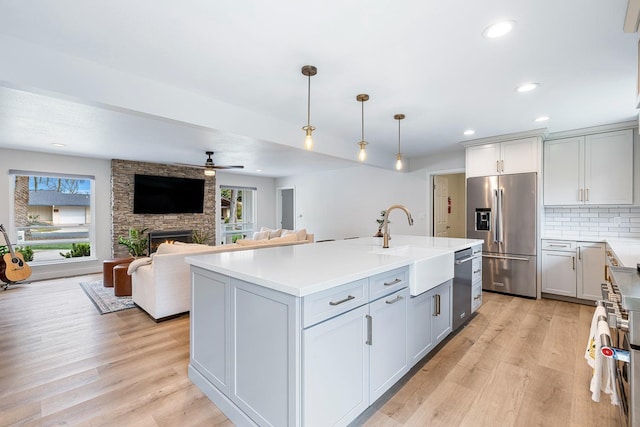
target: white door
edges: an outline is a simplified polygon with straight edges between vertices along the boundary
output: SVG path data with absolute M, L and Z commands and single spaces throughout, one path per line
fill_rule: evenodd
M 445 176 L 434 176 L 434 216 L 433 214 L 434 222 L 434 236 L 439 237 L 448 237 L 448 233 L 450 228 L 448 210 L 448 199 L 449 195 L 448 182 L 448 178 Z

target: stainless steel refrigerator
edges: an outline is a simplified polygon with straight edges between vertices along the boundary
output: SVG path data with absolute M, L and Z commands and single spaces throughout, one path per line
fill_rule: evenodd
M 536 297 L 536 245 L 537 237 L 536 208 L 537 177 L 536 173 L 517 174 L 467 178 L 467 238 L 483 239 L 483 289 L 528 297 Z

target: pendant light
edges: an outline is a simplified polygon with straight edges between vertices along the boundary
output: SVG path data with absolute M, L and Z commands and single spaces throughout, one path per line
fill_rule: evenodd
M 366 159 L 366 153 L 365 148 L 368 143 L 364 140 L 364 102 L 370 99 L 368 94 L 359 94 L 356 98 L 360 103 L 361 101 L 362 108 L 361 131 L 361 139 L 358 143 L 360 150 L 358 156 L 359 161 L 364 162 Z
M 396 114 L 395 116 L 394 114 L 394 119 L 398 120 L 398 151 L 396 157 L 396 164 L 395 166 L 396 170 L 402 170 L 403 166 L 401 153 L 400 146 L 400 121 L 404 119 L 406 115 L 402 114 Z
M 317 67 L 310 65 L 306 65 L 302 67 L 301 71 L 303 75 L 308 77 L 308 90 L 307 121 L 307 125 L 301 128 L 306 132 L 305 138 L 304 145 L 307 150 L 311 150 L 313 148 L 313 144 L 312 133 L 316 128 L 310 125 L 310 82 L 311 76 L 317 75 Z

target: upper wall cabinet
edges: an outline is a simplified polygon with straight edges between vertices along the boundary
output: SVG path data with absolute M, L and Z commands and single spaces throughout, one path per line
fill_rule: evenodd
M 543 180 L 545 205 L 570 205 L 633 204 L 633 140 L 632 129 L 574 137 L 548 141 L 544 142 L 544 169 Z
M 538 171 L 538 156 L 539 138 L 533 137 L 524 139 L 480 145 L 474 145 L 466 147 L 466 176 L 469 177 L 534 172 Z

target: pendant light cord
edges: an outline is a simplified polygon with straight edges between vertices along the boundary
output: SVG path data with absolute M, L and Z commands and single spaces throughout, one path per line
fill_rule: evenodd
M 310 127 L 310 80 L 311 76 L 309 73 L 308 78 L 308 122 L 307 126 Z
M 361 140 L 362 141 L 364 142 L 364 101 L 365 100 L 361 101 L 362 113 L 362 119 Z

